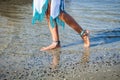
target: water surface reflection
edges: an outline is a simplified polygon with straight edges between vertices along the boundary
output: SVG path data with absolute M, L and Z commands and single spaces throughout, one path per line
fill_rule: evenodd
M 65 54 L 64 52 L 61 51 L 61 48 L 57 48 L 58 49 L 50 50 L 50 51 L 46 51 L 52 55 L 52 62 L 51 62 L 51 67 L 52 69 L 60 68 L 61 66 L 59 65 L 59 62 L 63 66 L 65 65 L 61 63 L 60 62 L 62 62 L 60 60 L 61 60 L 60 57 L 62 57 L 64 55 L 60 56 L 61 55 L 61 53 L 64 54 L 65 57 L 66 55 L 69 55 L 69 54 Z M 90 57 L 90 48 L 85 48 L 83 51 L 81 51 L 81 53 L 79 53 L 79 55 L 82 54 L 79 58 L 80 59 L 75 61 L 76 64 L 79 63 L 83 65 L 83 64 L 86 64 L 89 63 L 89 57 Z M 78 55 L 78 54 L 75 54 L 73 53 L 74 55 Z M 79 62 L 76 62 L 79 61 Z M 71 58 L 72 58 L 72 57 Z M 74 57 L 73 57 L 74 58 Z M 68 60 L 69 61 L 69 60 Z M 66 66 L 66 65 L 65 66 Z
M 56 48 L 58 49 L 50 50 L 49 53 L 51 53 L 52 57 L 51 67 L 52 69 L 56 69 L 59 65 L 60 59 L 61 48 Z
M 59 29 L 60 31 L 60 37 L 62 48 L 57 50 L 54 50 L 50 52 L 41 52 L 40 53 L 39 48 L 45 45 L 48 45 L 51 41 L 50 33 L 48 29 L 46 21 L 44 21 L 41 23 L 37 23 L 34 25 L 31 24 L 32 14 L 32 0 L 0 0 L 0 80 L 29 80 L 27 79 L 36 80 L 49 80 L 47 79 L 54 80 L 119 80 L 120 78 L 120 42 L 120 0 L 106 0 L 102 1 L 98 0 L 64 0 L 66 1 L 65 10 L 74 17 L 77 22 L 85 29 L 89 29 L 91 34 L 90 35 L 91 46 L 90 49 L 88 49 L 84 50 L 82 45 L 83 45 L 82 39 L 75 32 L 68 27 L 68 25 L 65 26 L 65 30 Z M 56 70 L 56 72 L 51 71 L 51 68 Z

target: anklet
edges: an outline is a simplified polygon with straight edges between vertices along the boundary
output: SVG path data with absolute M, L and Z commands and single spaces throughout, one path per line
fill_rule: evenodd
M 60 41 L 54 41 L 52 42 L 56 44 L 56 45 L 60 45 Z
M 82 37 L 87 34 L 86 30 L 83 30 L 78 34 Z

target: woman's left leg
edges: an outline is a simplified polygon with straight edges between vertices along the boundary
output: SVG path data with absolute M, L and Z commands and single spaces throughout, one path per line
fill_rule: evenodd
M 42 48 L 39 50 L 44 51 L 54 49 L 60 47 L 60 43 L 59 38 L 58 27 L 56 23 L 56 25 L 53 29 L 50 25 L 50 19 L 49 21 L 50 17 L 50 4 L 49 2 L 48 8 L 46 14 L 46 18 L 48 23 L 49 29 L 51 33 L 53 42 L 51 42 L 53 43 L 48 46 Z

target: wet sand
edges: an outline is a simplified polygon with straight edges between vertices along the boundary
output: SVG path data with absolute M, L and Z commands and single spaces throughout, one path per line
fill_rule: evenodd
M 120 16 L 118 16 L 118 19 L 109 19 L 107 20 L 102 18 L 103 16 L 99 18 L 91 18 L 93 14 L 94 13 L 90 12 L 90 16 L 86 16 L 86 14 L 83 15 L 84 11 L 91 9 L 92 7 L 89 8 L 84 6 L 81 2 L 82 6 L 76 2 L 79 0 L 74 1 L 70 0 L 66 0 L 66 12 L 67 11 L 75 18 L 77 22 L 83 26 L 87 26 L 83 28 L 87 28 L 91 31 L 90 38 L 91 42 L 91 46 L 90 49 L 83 49 L 83 44 L 82 40 L 77 33 L 76 33 L 70 28 L 66 25 L 64 30 L 60 27 L 59 26 L 59 31 L 61 43 L 62 47 L 58 49 L 44 52 L 39 51 L 40 48 L 44 46 L 48 45 L 52 42 L 51 37 L 47 24 L 45 20 L 41 23 L 38 23 L 38 22 L 34 25 L 31 24 L 32 14 L 32 3 L 28 1 L 29 2 L 22 0 L 1 0 L 0 3 L 0 80 L 119 80 L 120 78 L 120 27 L 118 26 L 120 21 Z M 80 10 L 81 11 L 77 10 L 79 5 L 81 6 Z M 67 6 L 68 5 L 72 5 L 75 7 L 71 7 Z M 105 27 L 101 25 L 104 23 Z M 114 13 L 116 15 L 120 13 Z M 108 27 L 107 24 L 111 24 Z M 85 9 L 83 8 L 81 7 L 85 7 Z M 102 19 L 105 21 L 101 22 L 103 20 Z M 81 14 L 81 16 L 78 15 Z M 100 27 L 99 29 L 97 28 Z

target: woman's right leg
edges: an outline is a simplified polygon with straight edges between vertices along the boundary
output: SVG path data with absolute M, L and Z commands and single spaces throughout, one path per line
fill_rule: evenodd
M 85 48 L 90 46 L 89 35 L 88 37 L 89 31 L 88 30 L 84 31 L 80 25 L 73 19 L 74 18 L 65 12 L 63 11 L 62 10 L 59 16 L 60 19 L 66 23 L 72 28 L 79 34 L 81 33 L 81 36 L 84 42 L 84 46 Z

